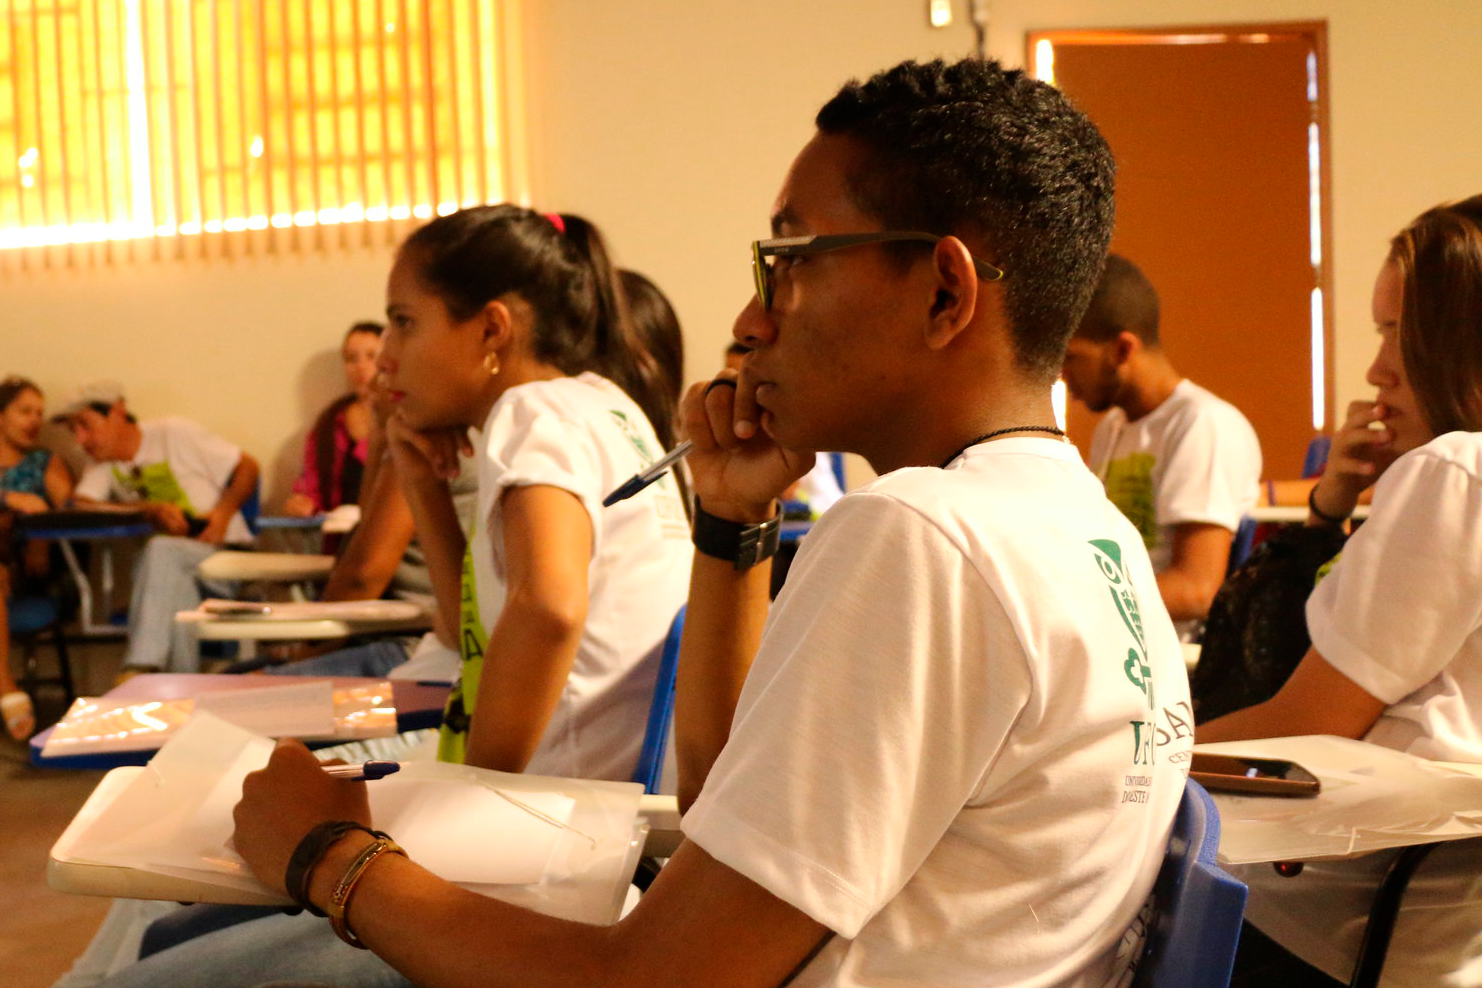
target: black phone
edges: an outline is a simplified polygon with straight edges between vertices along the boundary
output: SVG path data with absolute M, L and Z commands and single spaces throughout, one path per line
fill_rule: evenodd
M 1293 797 L 1312 797 L 1320 793 L 1321 783 L 1312 773 L 1296 763 L 1287 760 L 1195 752 L 1192 758 L 1189 776 L 1212 792 L 1223 792 L 1246 795 L 1263 795 Z

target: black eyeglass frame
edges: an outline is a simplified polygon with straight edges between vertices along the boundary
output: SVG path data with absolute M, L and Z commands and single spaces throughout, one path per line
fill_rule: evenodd
M 764 310 L 770 310 L 773 292 L 774 271 L 765 258 L 777 256 L 799 256 L 823 253 L 865 244 L 914 241 L 934 245 L 945 237 L 921 231 L 881 231 L 868 233 L 799 236 L 765 239 L 752 242 L 753 275 L 758 299 Z M 985 281 L 997 281 L 1005 278 L 1005 271 L 974 256 L 972 260 L 979 278 Z

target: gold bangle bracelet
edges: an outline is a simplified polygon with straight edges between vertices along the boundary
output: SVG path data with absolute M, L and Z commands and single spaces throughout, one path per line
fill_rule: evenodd
M 386 852 L 406 856 L 405 851 L 389 837 L 382 835 L 361 850 L 334 887 L 325 909 L 333 930 L 337 936 L 352 947 L 367 949 L 350 928 L 346 920 L 346 915 L 351 897 L 358 883 L 372 862 Z

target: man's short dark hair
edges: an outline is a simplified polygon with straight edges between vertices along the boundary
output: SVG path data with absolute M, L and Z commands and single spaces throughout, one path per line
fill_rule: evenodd
M 1159 333 L 1160 309 L 1157 292 L 1142 271 L 1132 262 L 1121 255 L 1109 254 L 1076 336 L 1096 342 L 1108 342 L 1124 330 L 1133 333 L 1148 347 L 1156 349 L 1161 345 Z
M 850 197 L 887 228 L 964 236 L 977 254 L 1006 271 L 1003 285 L 1018 363 L 1028 372 L 1049 381 L 1060 372 L 1067 341 L 1079 322 L 1110 239 L 1114 207 L 1114 163 L 1109 149 L 1096 127 L 1055 88 L 991 61 L 971 58 L 954 63 L 908 61 L 862 82 L 852 81 L 819 110 L 815 123 L 822 133 L 851 138 L 865 146 L 867 158 L 847 180 Z

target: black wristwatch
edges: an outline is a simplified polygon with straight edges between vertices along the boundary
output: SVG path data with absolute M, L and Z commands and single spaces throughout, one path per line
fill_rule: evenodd
M 772 518 L 759 524 L 745 524 L 721 519 L 707 513 L 697 498 L 691 539 L 700 552 L 710 557 L 733 563 L 736 570 L 748 569 L 768 559 L 777 552 L 780 542 L 782 516 L 780 511 Z

